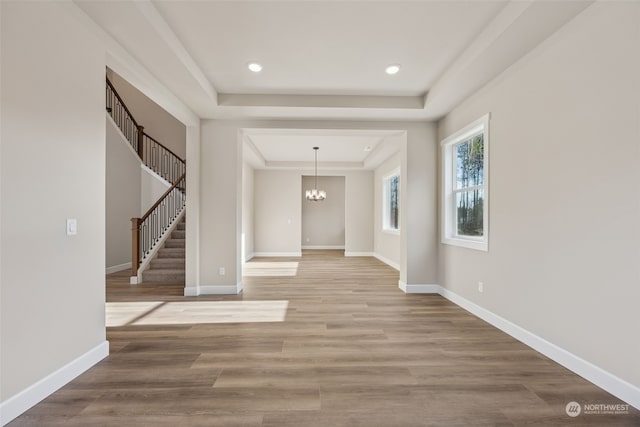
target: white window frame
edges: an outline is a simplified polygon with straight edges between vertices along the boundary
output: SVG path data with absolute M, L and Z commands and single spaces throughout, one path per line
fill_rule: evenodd
M 490 114 L 487 114 L 441 141 L 441 168 L 442 172 L 441 201 L 442 210 L 441 215 L 441 243 L 484 251 L 488 251 L 489 237 L 489 128 Z M 456 191 L 454 190 L 456 181 L 456 157 L 454 153 L 454 147 L 480 133 L 483 133 L 483 184 L 479 186 L 466 188 L 466 190 L 477 188 L 483 189 L 483 233 L 482 237 L 459 235 L 457 231 L 456 204 Z
M 386 233 L 400 235 L 401 219 L 400 211 L 401 207 L 400 200 L 400 196 L 402 185 L 400 169 L 395 169 L 382 177 L 382 231 Z M 389 183 L 391 178 L 398 176 L 398 202 L 397 200 L 398 208 L 398 221 L 397 228 L 390 228 L 389 225 L 390 192 Z

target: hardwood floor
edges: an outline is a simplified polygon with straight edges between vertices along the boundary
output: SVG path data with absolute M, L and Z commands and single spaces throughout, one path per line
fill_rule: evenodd
M 640 412 L 629 406 L 629 414 L 568 416 L 564 410 L 568 402 L 610 404 L 623 402 L 437 295 L 406 295 L 397 288 L 398 272 L 372 258 L 346 258 L 336 251 L 306 251 L 301 259 L 255 259 L 247 265 L 242 295 L 183 298 L 181 285 L 153 284 L 130 286 L 126 273 L 107 277 L 108 338 L 112 349 L 109 357 L 12 422 L 11 426 L 481 426 L 543 425 L 640 426 Z

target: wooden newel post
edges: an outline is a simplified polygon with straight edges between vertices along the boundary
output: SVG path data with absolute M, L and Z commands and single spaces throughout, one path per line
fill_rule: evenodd
M 132 228 L 132 272 L 131 276 L 137 276 L 140 259 L 140 250 L 139 252 L 140 244 L 140 218 L 131 218 Z
M 139 156 L 143 161 L 144 159 L 143 155 L 144 145 L 144 127 L 142 126 L 138 126 L 138 144 L 137 151 Z

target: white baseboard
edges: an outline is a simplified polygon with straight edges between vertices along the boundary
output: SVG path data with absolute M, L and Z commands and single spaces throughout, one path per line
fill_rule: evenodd
M 401 269 L 400 268 L 399 264 L 377 253 L 374 253 L 373 256 L 377 259 L 395 269 L 399 271 Z
M 344 245 L 334 245 L 336 246 L 328 245 L 305 245 L 301 247 L 304 250 L 343 250 L 345 249 Z
M 373 257 L 375 253 L 371 252 L 345 252 L 345 257 Z
M 253 253 L 249 253 L 251 254 L 246 254 L 245 258 L 245 262 L 247 262 L 251 260 L 251 259 L 255 257 L 255 254 Z
M 434 294 L 440 294 L 441 285 L 431 284 L 407 284 L 402 281 L 398 281 L 399 288 L 406 293 L 411 293 Z
M 184 295 L 189 297 L 203 295 L 236 295 L 241 293 L 243 288 L 243 284 L 241 280 L 235 285 L 203 285 L 196 287 L 185 287 L 184 291 Z
M 191 297 L 198 296 L 199 294 L 199 292 L 198 287 L 194 286 L 186 286 L 184 289 L 184 296 L 187 297 Z
M 109 344 L 107 340 L 92 349 L 15 395 L 0 403 L 0 425 L 4 426 L 23 413 L 62 387 L 87 370 L 104 358 L 109 355 Z
M 437 293 L 464 309 L 544 355 L 634 407 L 640 410 L 640 387 L 634 385 L 564 349 L 482 307 L 439 285 L 408 285 L 400 282 L 400 288 L 409 293 Z
M 106 273 L 104 274 L 110 274 L 122 271 L 129 269 L 131 269 L 131 262 L 126 262 L 128 263 L 125 263 L 109 267 L 106 268 Z
M 301 257 L 303 253 L 299 252 L 255 252 L 253 257 Z

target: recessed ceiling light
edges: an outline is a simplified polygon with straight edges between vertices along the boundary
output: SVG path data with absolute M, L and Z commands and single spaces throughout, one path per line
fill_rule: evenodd
M 262 66 L 262 65 L 256 62 L 252 62 L 248 64 L 248 69 L 252 71 L 253 72 L 257 73 L 261 71 L 263 67 Z
M 398 64 L 393 64 L 386 67 L 385 72 L 390 75 L 393 75 L 399 72 L 400 68 L 400 65 Z
M 370 152 L 372 149 L 372 147 L 370 146 L 366 146 L 365 148 L 364 146 L 364 151 L 366 152 Z

